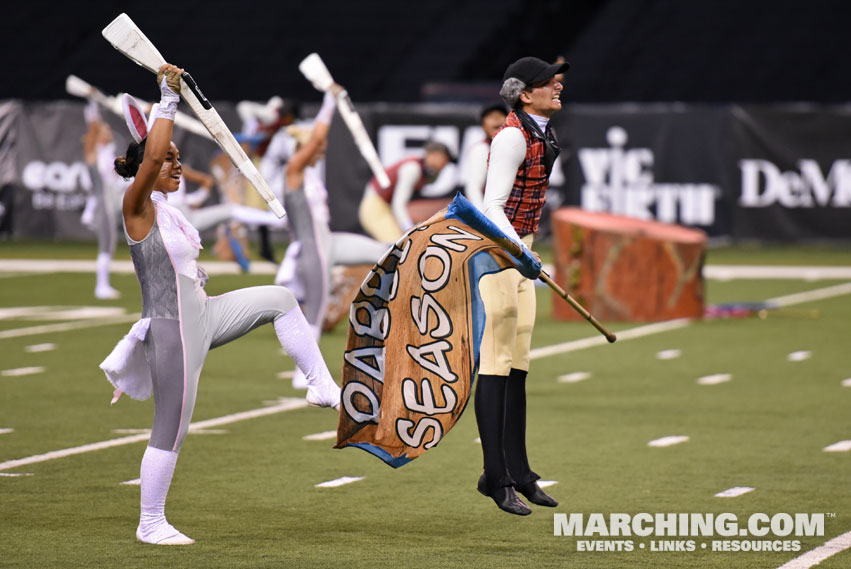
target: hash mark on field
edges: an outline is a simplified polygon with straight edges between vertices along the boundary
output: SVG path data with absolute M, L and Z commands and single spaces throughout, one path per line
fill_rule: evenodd
M 320 488 L 326 488 L 337 487 L 359 481 L 364 479 L 366 477 L 353 477 L 345 476 L 340 478 L 316 484 L 315 487 Z
M 787 360 L 792 362 L 799 361 L 803 361 L 810 358 L 813 352 L 806 350 L 796 351 L 792 352 L 787 355 Z
M 45 372 L 45 368 L 40 366 L 34 366 L 32 367 L 26 367 L 4 370 L 2 372 L 2 376 L 9 377 L 21 376 L 37 374 Z
M 851 378 L 847 378 L 842 381 L 841 384 L 844 387 L 851 387 Z
M 851 532 L 847 532 L 832 539 L 820 546 L 782 565 L 777 569 L 807 569 L 834 555 L 851 547 Z
M 657 352 L 656 357 L 660 360 L 668 360 L 675 359 L 681 356 L 681 350 L 677 349 L 667 349 L 669 350 L 664 350 Z
M 574 372 L 559 376 L 557 379 L 558 382 L 563 383 L 576 383 L 587 379 L 591 377 L 591 372 Z
M 0 428 L 0 434 L 8 434 L 14 432 L 14 429 L 12 428 Z
M 846 452 L 851 450 L 851 440 L 843 440 L 828 446 L 823 449 L 826 452 Z
M 540 488 L 544 488 L 552 486 L 558 484 L 558 481 L 552 480 L 539 480 L 537 483 Z
M 141 486 L 141 482 L 140 478 L 136 478 L 138 479 L 133 479 L 125 481 L 120 483 L 121 485 L 136 486 Z
M 648 442 L 648 446 L 655 447 L 665 447 L 683 443 L 689 440 L 689 436 L 668 436 L 657 439 Z
M 303 440 L 313 441 L 324 440 L 329 440 L 337 437 L 337 431 L 327 431 L 304 436 Z
M 294 378 L 295 370 L 291 370 L 289 371 L 282 371 L 277 374 L 277 379 L 282 380 L 290 379 Z
M 25 347 L 25 351 L 31 353 L 43 352 L 47 351 L 51 351 L 55 349 L 56 345 L 52 343 L 43 343 L 41 344 L 36 344 Z
M 732 375 L 724 373 L 725 374 L 716 374 L 700 377 L 697 381 L 698 384 L 703 385 L 713 385 L 721 383 L 728 382 L 732 379 Z
M 755 490 L 755 488 L 751 487 L 733 487 L 721 492 L 715 494 L 715 497 L 728 498 L 737 497 Z
M 34 474 L 32 473 L 10 473 L 0 472 L 0 477 L 26 477 L 31 476 Z

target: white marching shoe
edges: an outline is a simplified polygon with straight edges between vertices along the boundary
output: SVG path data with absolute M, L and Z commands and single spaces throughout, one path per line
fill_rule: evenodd
M 94 295 L 98 299 L 103 300 L 107 300 L 116 299 L 120 297 L 120 292 L 112 287 L 108 285 L 104 286 L 100 286 L 96 287 Z
M 156 545 L 190 545 L 195 543 L 194 539 L 190 538 L 177 530 L 168 523 L 163 523 L 155 531 L 144 534 L 140 525 L 137 529 L 136 534 L 137 541 L 144 543 Z
M 308 405 L 316 407 L 332 407 L 339 410 L 341 395 L 340 387 L 330 378 L 322 378 L 309 385 L 306 397 Z

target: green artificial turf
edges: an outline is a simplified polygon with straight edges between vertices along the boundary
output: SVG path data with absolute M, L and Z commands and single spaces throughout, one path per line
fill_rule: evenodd
M 304 441 L 302 436 L 336 429 L 335 412 L 306 408 L 225 425 L 223 434 L 191 434 L 183 448 L 168 503 L 169 521 L 198 541 L 185 549 L 145 546 L 134 542 L 140 488 L 120 483 L 138 477 L 144 441 L 0 471 L 33 475 L 0 478 L 0 567 L 126 568 L 385 567 L 471 568 L 486 567 L 628 567 L 773 568 L 851 529 L 850 453 L 824 453 L 824 446 L 851 438 L 851 389 L 840 385 L 851 373 L 848 345 L 851 299 L 846 295 L 769 312 L 767 317 L 696 322 L 680 329 L 534 360 L 528 383 L 528 445 L 533 469 L 557 484 L 546 490 L 561 502 L 554 510 L 538 507 L 525 519 L 505 514 L 474 490 L 482 460 L 471 406 L 438 447 L 397 471 L 357 449 L 331 450 L 333 441 Z M 110 407 L 111 388 L 97 365 L 129 328 L 130 322 L 0 340 L 1 369 L 43 366 L 44 373 L 0 378 L 0 427 L 15 430 L 0 436 L 0 462 L 125 436 L 112 430 L 149 428 L 153 405 L 124 398 Z M 756 553 L 713 552 L 699 545 L 724 538 L 696 538 L 696 552 L 653 552 L 638 546 L 659 538 L 633 538 L 634 552 L 577 552 L 579 538 L 553 536 L 553 513 L 736 513 L 741 521 L 754 513 L 827 513 L 824 536 L 799 538 L 802 552 Z M 269 325 L 210 353 L 202 376 L 194 421 L 260 408 L 281 397 L 304 397 L 276 374 L 294 365 L 281 351 Z M 134 275 L 115 275 L 112 282 L 124 295 L 118 301 L 102 302 L 91 299 L 92 274 L 15 275 L 0 278 L 0 306 L 115 306 L 133 314 L 141 308 Z M 838 281 L 740 281 L 706 282 L 709 303 L 761 300 L 832 285 Z M 552 297 L 538 288 L 539 309 L 533 348 L 597 335 L 588 324 L 556 322 L 549 317 Z M 341 325 L 320 342 L 332 373 L 339 379 L 346 326 Z M 207 287 L 210 294 L 270 281 L 269 276 L 214 276 Z M 665 448 L 648 448 L 648 441 L 671 435 L 688 435 L 688 442 Z M 314 484 L 344 476 L 364 476 L 362 481 L 335 488 L 315 488 Z M 837 569 L 851 565 L 847 550 L 823 562 L 818 568 Z M 714 494 L 735 486 L 752 486 L 755 491 L 736 498 L 716 498 Z M 4 319 L 0 330 L 20 329 L 52 322 Z M 733 376 L 726 384 L 698 385 L 699 377 L 724 373 Z M 29 257 L 56 258 L 52 246 L 29 245 Z M 579 383 L 558 383 L 558 376 L 581 370 L 592 375 Z M 56 349 L 32 353 L 25 347 L 50 341 Z M 811 358 L 789 362 L 790 352 L 810 350 Z M 811 250 L 787 250 L 788 258 L 811 258 Z M 658 360 L 657 352 L 677 349 L 680 357 Z M 750 253 L 726 251 L 724 264 Z M 831 252 L 827 264 L 842 264 L 843 254 Z M 612 323 L 620 331 L 640 324 Z

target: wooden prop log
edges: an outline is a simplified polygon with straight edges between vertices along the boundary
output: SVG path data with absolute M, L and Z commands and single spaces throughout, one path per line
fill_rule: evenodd
M 552 219 L 556 281 L 580 303 L 602 320 L 619 321 L 659 321 L 683 317 L 700 318 L 704 311 L 704 293 L 702 269 L 706 246 L 706 236 L 704 232 L 679 226 L 609 214 L 587 212 L 577 208 L 562 208 L 553 213 Z M 581 320 L 581 316 L 568 306 L 554 298 L 553 317 L 562 320 Z

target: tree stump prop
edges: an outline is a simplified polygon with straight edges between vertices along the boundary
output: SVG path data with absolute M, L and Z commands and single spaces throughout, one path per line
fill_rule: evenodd
M 706 247 L 706 234 L 702 231 L 674 225 L 610 214 L 587 212 L 577 208 L 561 208 L 552 214 L 555 266 L 555 280 L 600 321 L 660 321 L 683 317 L 700 318 L 704 311 L 704 291 L 702 271 Z M 559 297 L 553 294 L 553 317 L 560 320 L 582 320 L 581 316 Z

